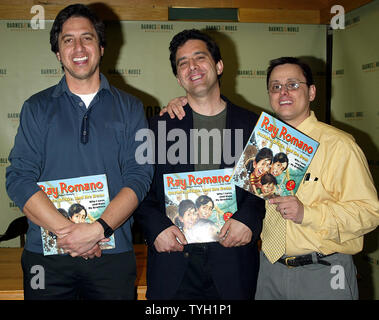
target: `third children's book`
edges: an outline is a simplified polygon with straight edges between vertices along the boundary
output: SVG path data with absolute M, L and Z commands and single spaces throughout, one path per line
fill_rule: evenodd
M 62 179 L 37 183 L 46 194 L 61 214 L 66 218 L 75 223 L 92 223 L 99 218 L 109 203 L 109 197 L 107 181 L 105 174 L 101 174 L 67 179 Z M 41 227 L 41 233 L 44 255 L 64 254 L 63 250 L 57 246 L 57 238 L 55 234 Z M 101 249 L 111 249 L 115 247 L 115 242 L 114 235 L 111 235 L 110 241 L 99 244 Z
M 237 164 L 234 169 L 232 176 L 232 181 L 238 186 L 264 199 L 280 196 L 286 196 L 295 194 L 317 150 L 319 143 L 301 132 L 283 122 L 264 112 L 263 111 Z
M 218 235 L 223 225 L 237 210 L 235 187 L 230 181 L 231 174 L 233 169 L 223 169 L 165 174 L 163 178 L 164 180 L 165 198 L 166 214 L 171 220 L 184 234 L 188 243 L 195 243 L 214 242 L 219 240 Z

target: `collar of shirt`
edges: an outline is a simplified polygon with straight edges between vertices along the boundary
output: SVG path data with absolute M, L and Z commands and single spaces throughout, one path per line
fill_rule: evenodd
M 308 135 L 310 135 L 309 134 L 314 126 L 317 122 L 318 121 L 314 111 L 311 111 L 310 116 L 304 120 L 301 124 L 296 127 L 296 129 Z
M 65 91 L 68 95 L 74 96 L 74 95 L 69 89 L 66 81 L 66 77 L 64 75 L 62 78 L 55 88 L 52 96 L 54 97 L 58 97 L 62 95 Z M 98 91 L 99 93 L 102 89 L 109 91 L 113 96 L 113 93 L 111 89 L 111 87 L 106 77 L 101 73 L 100 74 L 100 87 Z

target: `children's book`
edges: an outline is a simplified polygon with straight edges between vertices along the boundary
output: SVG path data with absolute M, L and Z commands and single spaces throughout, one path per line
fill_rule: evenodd
M 42 182 L 38 182 L 39 187 L 43 190 L 61 214 L 66 218 L 76 223 L 93 223 L 100 217 L 109 203 L 109 195 L 106 174 L 102 174 L 66 179 L 62 179 Z M 57 236 L 53 233 L 41 227 L 41 233 L 44 255 L 64 254 L 63 250 L 57 246 Z M 108 242 L 102 242 L 99 244 L 102 250 L 115 248 L 115 240 L 113 234 Z
M 225 223 L 237 210 L 235 187 L 230 181 L 231 174 L 233 169 L 223 169 L 165 174 L 163 177 L 164 181 L 165 199 L 166 214 L 170 219 L 184 234 L 188 243 L 202 243 L 219 241 L 218 235 L 222 227 Z
M 264 112 L 262 112 L 259 119 L 239 160 L 236 165 L 232 174 L 232 181 L 238 186 L 248 191 L 261 198 L 266 199 L 281 196 L 295 195 L 319 146 L 318 142 L 287 124 Z

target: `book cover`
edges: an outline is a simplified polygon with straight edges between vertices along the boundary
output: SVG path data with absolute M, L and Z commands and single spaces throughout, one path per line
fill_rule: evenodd
M 43 190 L 61 214 L 68 219 L 76 223 L 92 223 L 99 218 L 109 203 L 109 196 L 107 180 L 105 173 L 100 175 L 95 175 L 41 182 L 38 182 L 39 187 Z M 57 247 L 57 236 L 48 230 L 41 227 L 41 235 L 44 255 L 64 254 L 63 250 Z M 115 242 L 114 235 L 112 235 L 109 242 L 99 243 L 102 250 L 115 248 Z
M 186 172 L 167 174 L 163 176 L 164 181 L 166 214 L 170 219 L 184 234 L 188 243 L 197 243 L 214 242 L 219 240 L 218 235 L 222 227 L 225 223 L 237 210 L 235 187 L 230 181 L 231 174 L 233 169 L 225 169 L 209 170 L 193 172 Z
M 268 199 L 273 197 L 295 195 L 317 150 L 319 143 L 313 139 L 287 124 L 264 112 L 263 111 L 256 125 L 232 174 L 232 181 L 238 186 L 264 199 Z

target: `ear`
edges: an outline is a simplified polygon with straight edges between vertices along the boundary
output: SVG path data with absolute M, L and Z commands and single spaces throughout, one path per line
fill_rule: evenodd
M 104 47 L 100 46 L 100 54 L 102 58 L 104 54 Z
M 61 62 L 61 60 L 59 52 L 58 53 L 57 51 L 56 56 L 59 62 Z
M 316 96 L 316 89 L 315 85 L 311 85 L 308 90 L 309 90 L 309 100 L 310 102 L 314 100 Z
M 221 60 L 219 60 L 216 65 L 217 75 L 218 75 L 222 74 L 224 66 L 223 65 L 223 61 Z

